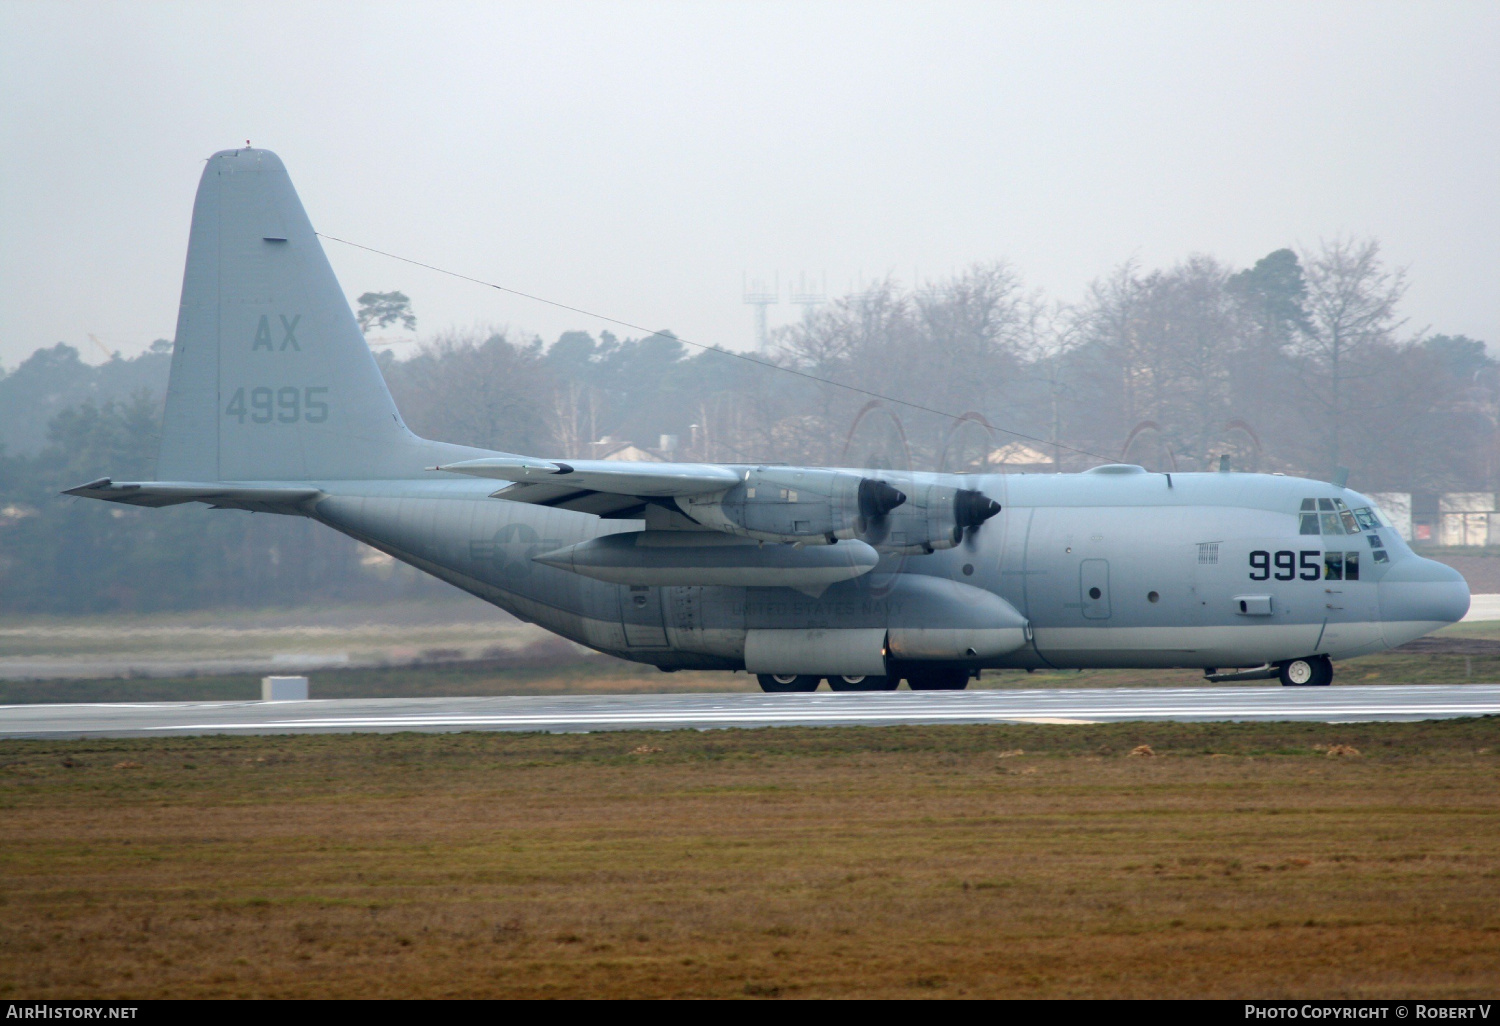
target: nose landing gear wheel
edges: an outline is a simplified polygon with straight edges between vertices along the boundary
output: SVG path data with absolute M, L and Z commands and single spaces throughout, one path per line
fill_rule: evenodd
M 967 688 L 969 677 L 969 670 L 962 668 L 933 668 L 907 672 L 906 677 L 909 688 L 914 691 L 962 690 Z
M 816 691 L 821 681 L 820 677 L 813 675 L 758 674 L 757 678 L 761 688 L 765 692 L 780 693 Z
M 828 680 L 831 689 L 835 691 L 882 691 L 895 690 L 899 684 L 899 678 L 894 678 L 882 675 L 870 675 L 868 676 L 830 676 Z
M 1296 687 L 1327 686 L 1331 684 L 1333 673 L 1331 662 L 1327 656 L 1315 656 L 1302 659 L 1295 659 L 1281 665 L 1278 676 L 1283 686 Z

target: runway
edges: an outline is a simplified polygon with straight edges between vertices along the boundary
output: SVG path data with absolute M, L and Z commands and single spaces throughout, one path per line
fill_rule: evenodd
M 1500 714 L 1500 685 L 1433 686 L 1354 686 L 1312 689 L 1272 687 L 1067 689 L 916 693 L 716 694 L 311 700 L 298 702 L 127 703 L 0 706 L 0 737 L 112 736 L 121 737 L 289 733 L 515 731 L 566 732 L 643 729 L 692 729 L 856 725 L 1023 723 L 1078 724 L 1124 721 L 1301 721 L 1338 722 L 1429 719 Z

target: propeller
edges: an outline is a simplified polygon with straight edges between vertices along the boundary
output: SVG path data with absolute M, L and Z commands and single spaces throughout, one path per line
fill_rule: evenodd
M 976 489 L 961 489 L 954 496 L 954 543 L 962 541 L 972 550 L 978 529 L 989 519 L 1001 512 L 1002 505 Z
M 1003 467 L 991 463 L 992 456 L 1000 446 L 993 428 L 982 414 L 969 411 L 957 419 L 947 433 L 939 460 L 939 472 L 962 475 L 1001 474 L 1000 485 L 1004 491 Z M 961 489 L 955 496 L 953 541 L 957 544 L 962 542 L 970 552 L 976 548 L 978 531 L 986 521 L 1001 512 L 1002 504 L 977 489 Z
M 857 493 L 857 498 L 860 516 L 870 520 L 882 517 L 905 502 L 907 497 L 904 493 L 883 481 L 865 477 L 860 482 Z
M 891 528 L 889 514 L 905 502 L 908 496 L 896 485 L 910 479 L 911 459 L 903 425 L 895 413 L 878 400 L 872 400 L 860 409 L 849 430 L 841 457 L 843 467 L 862 469 L 865 473 L 858 490 L 860 521 L 858 525 L 860 538 L 869 544 L 878 545 L 886 540 Z M 898 573 L 907 560 L 905 554 L 894 554 L 882 567 Z M 871 582 L 877 595 L 891 585 Z

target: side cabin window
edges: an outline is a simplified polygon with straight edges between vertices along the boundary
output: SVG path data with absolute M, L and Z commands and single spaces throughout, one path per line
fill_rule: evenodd
M 1345 580 L 1354 581 L 1360 579 L 1360 554 L 1356 552 L 1324 552 L 1324 580 L 1336 581 Z

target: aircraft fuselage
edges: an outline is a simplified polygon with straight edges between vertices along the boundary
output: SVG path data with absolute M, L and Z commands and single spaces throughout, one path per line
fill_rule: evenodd
M 1374 523 L 1349 532 L 1337 511 L 1322 524 L 1345 532 L 1304 534 L 1303 503 L 1337 499 L 1348 510 L 1374 506 L 1355 492 L 1307 479 L 1251 474 L 1098 473 L 950 478 L 1000 501 L 1004 510 L 957 547 L 925 554 L 885 555 L 873 572 L 812 594 L 785 588 L 609 584 L 539 563 L 534 557 L 605 534 L 639 531 L 643 524 L 493 498 L 489 481 L 326 481 L 314 517 L 528 620 L 591 648 L 665 668 L 744 668 L 746 632 L 758 630 L 867 630 L 951 625 L 972 613 L 986 592 L 1007 602 L 1026 622 L 1026 644 L 1004 654 L 961 658 L 969 668 L 1248 667 L 1318 654 L 1342 659 L 1391 648 L 1463 617 L 1469 589 L 1455 570 L 1415 555 L 1392 528 Z

